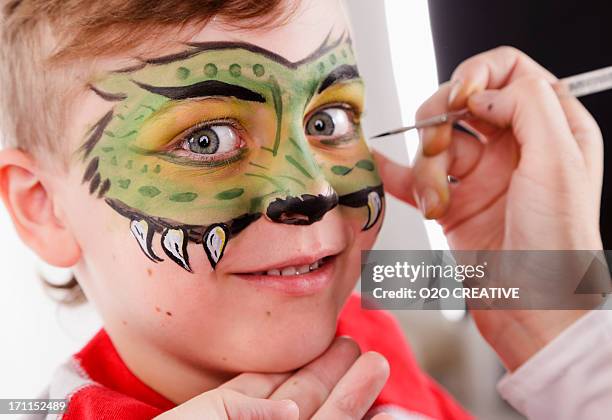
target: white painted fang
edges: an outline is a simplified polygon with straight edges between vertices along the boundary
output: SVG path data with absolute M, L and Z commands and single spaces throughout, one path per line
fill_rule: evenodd
M 170 258 L 186 270 L 191 272 L 187 250 L 187 238 L 184 230 L 180 229 L 166 229 L 162 236 L 162 246 L 165 252 L 168 256 Z
M 363 230 L 367 230 L 371 228 L 378 220 L 380 216 L 382 209 L 382 201 L 380 195 L 375 191 L 371 191 L 368 195 L 368 219 L 366 223 L 363 227 Z
M 143 220 L 132 220 L 130 224 L 130 229 L 133 235 L 136 239 L 141 249 L 146 256 L 150 259 L 155 262 L 159 262 L 163 260 L 155 255 L 151 245 L 153 236 L 153 231 L 147 222 Z
M 224 228 L 220 225 L 214 225 L 209 229 L 205 235 L 204 240 L 204 246 L 208 257 L 211 264 L 214 268 L 221 258 L 224 250 L 227 243 L 227 234 Z

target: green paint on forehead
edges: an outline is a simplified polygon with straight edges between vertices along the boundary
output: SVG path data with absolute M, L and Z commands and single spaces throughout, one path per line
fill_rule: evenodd
M 320 56 L 303 62 L 291 63 L 285 61 L 279 62 L 280 57 L 271 56 L 258 51 L 252 51 L 239 46 L 232 48 L 231 44 L 221 43 L 218 49 L 207 50 L 205 45 L 201 46 L 202 51 L 182 60 L 162 64 L 148 65 L 141 69 L 127 73 L 121 72 L 103 76 L 93 84 L 99 89 L 110 94 L 128 95 L 125 103 L 123 108 L 130 109 L 135 100 L 143 111 L 154 112 L 170 100 L 159 95 L 148 94 L 136 85 L 134 81 L 154 86 L 186 86 L 211 79 L 231 84 L 236 84 L 259 93 L 269 100 L 273 100 L 274 90 L 279 89 L 281 96 L 291 92 L 292 96 L 308 95 L 312 96 L 313 90 L 321 81 L 323 73 L 343 64 L 357 65 L 349 42 L 344 42 Z M 136 118 L 146 118 L 142 111 Z M 122 111 L 122 120 L 126 117 Z M 151 101 L 144 101 L 145 97 Z
M 191 72 L 188 68 L 184 67 L 179 67 L 176 72 L 176 75 L 177 79 L 181 80 L 185 80 L 190 77 Z
M 254 66 L 253 64 L 253 72 L 256 77 L 261 77 L 265 75 L 265 69 L 263 65 L 259 64 L 255 64 Z
M 205 65 L 204 70 L 204 75 L 207 77 L 211 78 L 216 76 L 218 72 L 218 69 L 216 65 L 211 63 L 209 63 Z

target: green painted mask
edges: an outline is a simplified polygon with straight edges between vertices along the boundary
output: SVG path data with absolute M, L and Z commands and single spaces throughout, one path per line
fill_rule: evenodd
M 337 205 L 363 209 L 363 230 L 376 226 L 383 209 L 383 189 L 371 155 L 362 135 L 359 122 L 363 100 L 363 84 L 359 76 L 349 38 L 344 36 L 335 42 L 327 41 L 309 57 L 298 62 L 291 62 L 271 52 L 249 44 L 220 42 L 191 44 L 185 52 L 148 61 L 139 66 L 107 74 L 92 82 L 91 89 L 105 100 L 114 102 L 114 108 L 91 128 L 79 152 L 86 168 L 83 181 L 89 184 L 90 191 L 130 221 L 130 228 L 146 256 L 157 263 L 163 261 L 151 248 L 156 233 L 161 235 L 162 248 L 169 258 L 191 272 L 187 247 L 189 241 L 202 245 L 213 268 L 219 263 L 229 240 L 262 216 L 274 222 L 295 225 L 308 225 L 320 220 Z

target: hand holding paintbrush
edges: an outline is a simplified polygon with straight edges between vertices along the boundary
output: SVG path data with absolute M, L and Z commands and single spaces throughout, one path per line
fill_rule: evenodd
M 413 167 L 405 167 L 378 154 L 378 166 L 388 192 L 420 208 L 427 218 L 436 219 L 442 226 L 452 249 L 517 250 L 602 249 L 598 226 L 603 160 L 603 143 L 599 128 L 591 116 L 573 95 L 559 94 L 553 87 L 558 82 L 556 78 L 524 54 L 512 48 L 500 48 L 473 57 L 460 65 L 449 83 L 443 85 L 418 111 L 417 122 L 446 113 L 467 109 L 470 115 L 469 128 L 478 131 L 479 142 L 467 131 L 454 130 L 450 122 L 420 128 L 421 145 Z M 515 369 L 581 315 L 581 311 L 567 312 L 476 311 L 474 317 L 481 332 L 510 369 Z M 448 175 L 458 178 L 459 183 L 449 183 Z

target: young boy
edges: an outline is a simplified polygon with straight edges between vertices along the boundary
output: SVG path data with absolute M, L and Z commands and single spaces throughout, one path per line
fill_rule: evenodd
M 7 103 L 5 139 L 22 151 L 5 151 L 3 192 L 20 235 L 39 255 L 51 264 L 72 267 L 82 289 L 104 318 L 104 330 L 58 372 L 48 397 L 70 399 L 66 418 L 150 418 L 222 384 L 242 372 L 288 373 L 309 363 L 327 349 L 336 335 L 352 335 L 363 350 L 378 350 L 393 364 L 386 388 L 387 363 L 375 354 L 364 355 L 353 373 L 357 379 L 342 395 L 355 399 L 355 416 L 362 417 L 374 402 L 433 417 L 462 412 L 450 398 L 417 369 L 396 325 L 386 314 L 361 311 L 356 297 L 349 297 L 359 275 L 360 250 L 371 248 L 381 224 L 384 206 L 382 184 L 358 124 L 363 107 L 363 87 L 340 2 L 227 1 L 223 2 L 59 1 L 14 1 L 5 6 L 2 70 Z M 300 407 L 300 419 L 315 414 L 333 418 L 321 405 L 358 356 L 354 344 L 339 340 L 333 367 L 309 369 L 328 376 L 329 389 L 309 391 L 311 379 L 293 390 L 289 381 L 270 399 L 293 399 Z M 370 379 L 371 385 L 356 394 L 354 387 Z
M 361 249 L 370 249 L 382 222 L 385 204 L 382 183 L 358 125 L 363 108 L 363 87 L 340 2 L 317 0 L 297 2 L 240 0 L 195 2 L 21 0 L 4 6 L 2 51 L 3 129 L 9 147 L 0 157 L 0 189 L 20 236 L 44 259 L 53 265 L 71 267 L 86 295 L 102 315 L 105 329 L 58 371 L 47 397 L 69 399 L 65 418 L 299 418 L 361 418 L 384 410 L 398 418 L 470 418 L 447 394 L 418 369 L 396 324 L 385 313 L 362 311 L 352 291 L 359 274 Z M 426 185 L 429 176 L 414 184 L 424 211 L 430 217 L 440 217 L 449 199 L 439 185 Z M 516 368 L 539 347 L 517 355 L 500 345 L 496 348 L 511 368 Z M 394 192 L 401 196 L 408 185 L 395 175 L 387 177 Z M 468 100 L 467 90 L 455 90 L 450 99 L 459 105 Z M 596 240 L 588 236 L 583 249 L 597 249 Z M 424 149 L 444 150 L 428 138 Z M 396 167 L 386 162 L 381 169 L 390 175 Z M 559 331 L 575 318 L 554 324 Z M 545 345 L 555 334 L 549 328 Z M 457 242 L 459 228 L 450 239 Z

